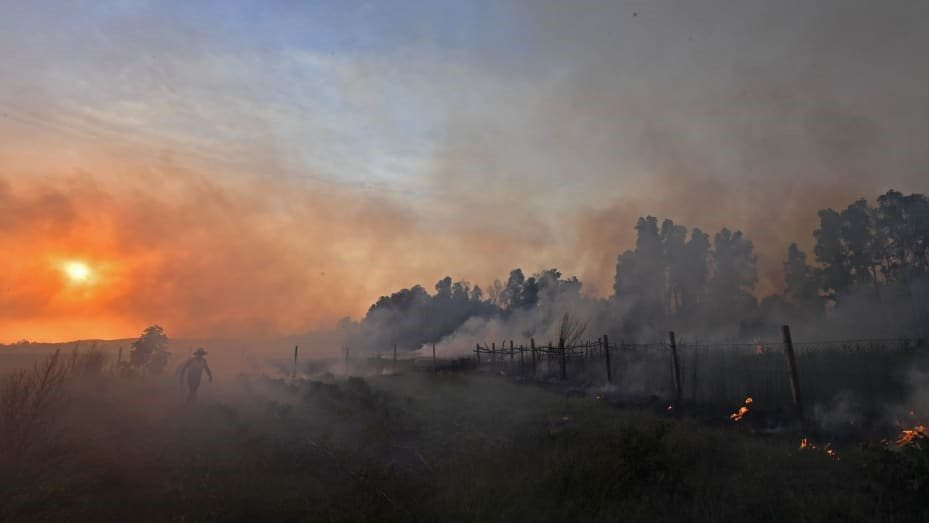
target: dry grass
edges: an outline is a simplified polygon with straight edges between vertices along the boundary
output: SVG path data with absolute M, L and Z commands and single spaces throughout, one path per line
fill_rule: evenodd
M 0 385 L 0 455 L 9 458 L 25 455 L 31 447 L 49 435 L 50 416 L 55 407 L 60 405 L 66 400 L 63 387 L 70 367 L 62 361 L 60 351 L 57 351 L 40 364 L 36 364 L 31 370 L 23 370 L 6 377 Z
M 6 460 L 21 458 L 28 455 L 31 450 L 48 442 L 54 436 L 53 423 L 56 413 L 67 404 L 68 394 L 65 386 L 70 377 L 100 376 L 106 369 L 106 358 L 104 354 L 95 350 L 81 353 L 75 350 L 66 359 L 59 350 L 41 362 L 33 365 L 32 369 L 24 369 L 4 377 L 0 383 L 0 456 Z

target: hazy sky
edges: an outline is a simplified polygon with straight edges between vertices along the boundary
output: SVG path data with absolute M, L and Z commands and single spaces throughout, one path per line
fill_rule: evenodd
M 841 205 L 891 189 L 929 193 L 929 2 L 822 1 L 462 2 L 49 2 L 0 2 L 0 341 L 134 335 L 147 324 L 159 321 L 172 335 L 279 335 L 328 325 L 346 314 L 358 318 L 379 295 L 420 282 L 428 287 L 445 274 L 484 285 L 517 265 L 530 272 L 553 266 L 581 278 L 590 294 L 609 295 L 617 254 L 632 245 L 634 218 L 648 213 L 713 232 L 724 226 L 744 230 L 759 252 L 761 294 L 778 289 L 787 242 L 809 246 L 818 208 Z M 90 267 L 87 280 L 74 281 L 61 269 L 74 260 Z

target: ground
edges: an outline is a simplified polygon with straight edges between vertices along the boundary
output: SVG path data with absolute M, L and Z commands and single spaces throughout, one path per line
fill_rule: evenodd
M 49 423 L 55 427 L 20 456 L 6 456 L 0 477 L 0 518 L 10 521 L 132 520 L 137 521 L 644 521 L 820 521 L 915 520 L 926 515 L 907 489 L 909 479 L 887 451 L 854 445 L 838 449 L 838 460 L 818 450 L 802 450 L 794 433 L 760 437 L 732 427 L 714 428 L 672 416 L 619 409 L 593 396 L 569 397 L 558 391 L 471 373 L 411 373 L 363 378 L 280 379 L 242 376 L 209 386 L 198 403 L 186 405 L 175 381 L 166 379 L 126 379 L 110 375 L 86 377 L 69 385 L 67 403 Z

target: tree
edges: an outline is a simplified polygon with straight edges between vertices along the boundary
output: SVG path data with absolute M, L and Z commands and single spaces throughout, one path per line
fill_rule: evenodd
M 724 227 L 714 238 L 714 248 L 712 253 L 713 267 L 713 276 L 710 282 L 709 291 L 714 312 L 713 320 L 716 325 L 723 326 L 737 323 L 752 314 L 758 306 L 753 293 L 757 280 L 756 257 L 753 251 L 753 242 L 744 238 L 741 231 L 733 232 Z
M 507 282 L 502 291 L 502 302 L 501 306 L 506 309 L 512 310 L 520 307 L 522 303 L 523 288 L 525 281 L 525 277 L 521 269 L 517 268 L 510 272 Z
M 152 325 L 144 330 L 138 339 L 132 342 L 132 348 L 130 354 L 130 365 L 135 368 L 140 369 L 146 369 L 153 373 L 161 373 L 167 364 L 169 352 L 166 350 L 168 339 L 163 328 L 158 325 Z
M 839 301 L 839 296 L 850 290 L 853 280 L 848 265 L 848 260 L 843 245 L 841 236 L 842 228 L 842 219 L 839 213 L 831 209 L 825 209 L 818 212 L 820 227 L 813 232 L 815 241 L 814 252 L 816 260 L 822 265 L 821 276 L 821 288 L 832 301 Z
M 929 199 L 920 194 L 904 195 L 897 191 L 891 190 L 877 199 L 878 203 L 876 224 L 877 235 L 881 238 L 879 256 L 881 270 L 887 281 L 909 282 L 916 277 L 929 273 Z
M 787 302 L 794 306 L 803 317 L 820 317 L 823 312 L 823 304 L 819 292 L 820 283 L 818 278 L 817 271 L 806 263 L 806 254 L 801 251 L 796 243 L 791 243 L 788 248 L 786 261 L 784 262 L 785 298 Z
M 665 311 L 668 316 L 676 314 L 682 308 L 684 280 L 687 275 L 687 266 L 688 262 L 686 248 L 687 229 L 681 225 L 676 225 L 669 219 L 665 219 L 662 224 L 661 235 L 664 263 L 667 268 L 667 273 L 665 287 Z
M 659 327 L 666 317 L 667 262 L 661 235 L 659 231 L 657 218 L 650 216 L 643 218 L 639 218 L 636 224 L 636 244 L 634 250 L 623 252 L 617 259 L 613 299 L 615 303 L 623 304 L 627 311 L 624 317 L 624 331 L 635 332 Z
M 873 286 L 876 291 L 880 278 L 878 268 L 884 255 L 882 246 L 877 234 L 877 221 L 875 212 L 864 199 L 859 199 L 840 212 L 829 209 L 819 211 L 820 227 L 814 231 L 815 245 L 813 250 L 817 260 L 822 266 L 822 288 L 832 300 L 839 302 L 841 296 L 867 285 Z
M 691 233 L 691 239 L 685 244 L 683 261 L 676 270 L 677 284 L 680 296 L 680 310 L 683 314 L 692 316 L 699 310 L 709 274 L 709 264 L 710 246 L 709 235 L 694 227 Z

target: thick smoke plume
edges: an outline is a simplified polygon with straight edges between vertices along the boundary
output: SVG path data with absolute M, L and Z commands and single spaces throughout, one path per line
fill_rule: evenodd
M 525 345 L 531 337 L 541 344 L 558 342 L 559 319 L 567 312 L 589 323 L 594 340 L 603 333 L 632 342 L 661 341 L 668 329 L 703 339 L 775 339 L 780 325 L 789 324 L 806 338 L 925 337 L 929 306 L 924 299 L 929 287 L 929 200 L 924 195 L 889 191 L 872 203 L 859 199 L 840 211 L 825 209 L 819 212 L 820 226 L 812 232 L 815 254 L 810 258 L 793 243 L 787 246 L 782 275 L 785 292 L 757 298 L 758 269 L 754 243 L 740 231 L 723 228 L 713 235 L 650 216 L 637 219 L 635 247 L 617 256 L 613 293 L 609 299 L 595 299 L 581 293 L 581 281 L 552 269 L 526 277 L 521 269 L 513 269 L 504 282 L 497 280 L 486 290 L 447 277 L 436 283 L 434 295 L 418 285 L 378 299 L 358 325 L 347 320 L 342 326 L 347 343 L 368 350 L 386 350 L 396 344 L 401 350 L 416 350 L 428 343 L 439 343 L 447 353 L 467 353 L 477 343 L 488 345 L 516 339 Z

